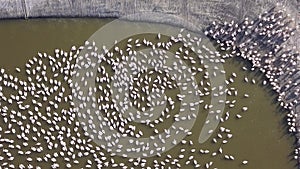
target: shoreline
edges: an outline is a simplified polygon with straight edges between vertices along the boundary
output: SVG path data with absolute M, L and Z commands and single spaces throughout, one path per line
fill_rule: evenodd
M 203 2 L 192 0 L 187 2 L 184 0 L 167 1 L 161 2 L 159 0 L 155 0 L 150 3 L 145 0 L 138 1 L 134 0 L 120 1 L 98 0 L 93 0 L 88 3 L 75 1 L 27 0 L 0 0 L 0 19 L 21 19 L 44 18 L 126 18 L 130 21 L 143 21 L 159 23 L 176 24 L 175 26 L 182 26 L 190 28 L 193 31 L 201 31 L 214 21 L 219 22 L 225 21 L 229 22 L 233 20 L 237 22 L 241 21 L 246 17 L 252 19 L 263 13 L 265 11 L 277 5 L 284 8 L 295 19 L 293 24 L 300 26 L 300 5 L 299 0 L 292 0 L 283 2 L 280 0 L 265 0 L 258 2 L 253 2 L 246 0 L 234 0 L 230 2 L 216 1 L 211 0 Z M 152 17 L 142 16 L 150 12 L 154 14 L 156 13 L 160 15 L 170 15 L 182 20 L 181 24 L 173 21 L 179 21 L 172 18 Z M 300 48 L 300 32 L 293 37 L 290 44 L 297 45 L 298 52 Z M 134 16 L 130 18 L 126 16 Z

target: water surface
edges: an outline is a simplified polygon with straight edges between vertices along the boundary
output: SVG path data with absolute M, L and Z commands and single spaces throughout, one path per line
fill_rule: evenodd
M 276 95 L 266 86 L 262 86 L 263 75 L 256 71 L 243 71 L 242 67 L 250 67 L 250 64 L 239 59 L 228 59 L 224 65 L 228 79 L 234 71 L 238 77 L 233 79 L 236 81 L 227 88 L 233 87 L 238 90 L 238 97 L 228 96 L 228 100 L 237 100 L 236 107 L 224 110 L 230 112 L 230 119 L 224 123 L 220 123 L 219 126 L 223 126 L 230 129 L 233 134 L 233 138 L 226 144 L 222 144 L 220 139 L 218 143 L 212 143 L 212 138 L 217 138 L 217 130 L 208 141 L 201 145 L 197 143 L 198 138 L 203 124 L 207 114 L 207 110 L 201 109 L 198 119 L 192 130 L 193 135 L 187 137 L 186 140 L 193 140 L 194 144 L 193 146 L 179 144 L 175 147 L 162 155 L 162 157 L 152 157 L 149 161 L 156 159 L 161 159 L 168 154 L 172 154 L 175 158 L 183 147 L 186 149 L 185 156 L 189 156 L 188 150 L 194 148 L 198 150 L 193 154 L 203 167 L 206 162 L 214 161 L 212 168 L 227 169 L 243 168 L 248 169 L 291 169 L 296 168 L 296 161 L 292 159 L 294 137 L 288 134 L 284 118 L 288 111 L 280 109 L 278 103 L 276 103 Z M 6 20 L 0 21 L 0 47 L 1 51 L 0 56 L 1 60 L 0 67 L 7 69 L 9 73 L 15 74 L 15 67 L 19 67 L 24 68 L 25 63 L 39 52 L 46 53 L 53 55 L 55 47 L 61 49 L 68 51 L 73 45 L 78 46 L 83 44 L 93 33 L 112 19 L 38 19 L 34 20 Z M 216 152 L 221 146 L 226 154 L 235 155 L 235 161 L 225 160 L 223 155 L 217 155 L 215 158 L 210 155 L 200 155 L 199 149 L 209 149 Z M 256 84 L 249 83 L 245 83 L 244 77 L 252 78 L 256 79 Z M 180 162 L 184 168 L 193 168 L 193 165 L 185 165 L 186 157 Z M 119 157 L 117 160 L 125 163 L 130 166 L 133 165 L 125 159 Z M 48 166 L 50 164 L 33 161 L 33 163 L 42 166 Z M 250 164 L 242 166 L 240 162 L 244 160 L 248 160 Z M 246 106 L 250 109 L 246 112 L 241 112 L 242 106 Z M 241 114 L 243 118 L 239 119 L 235 118 L 235 114 Z M 23 160 L 21 158 L 14 160 L 16 164 Z M 47 151 L 52 155 L 56 150 Z M 249 98 L 244 97 L 245 93 L 249 94 Z M 169 126 L 171 122 L 166 122 L 165 126 Z M 0 126 L 5 126 L 1 119 Z M 63 164 L 63 158 L 59 163 Z M 93 157 L 85 157 L 90 159 Z M 83 163 L 79 166 L 83 167 Z

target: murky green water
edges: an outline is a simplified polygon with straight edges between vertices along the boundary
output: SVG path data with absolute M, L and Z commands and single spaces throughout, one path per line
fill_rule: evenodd
M 238 92 L 238 96 L 228 96 L 227 100 L 236 100 L 236 106 L 230 109 L 226 107 L 225 111 L 230 111 L 230 119 L 218 125 L 223 126 L 230 129 L 233 136 L 226 145 L 220 142 L 224 139 L 217 139 L 217 143 L 212 143 L 212 138 L 216 138 L 219 131 L 215 131 L 212 137 L 208 141 L 201 145 L 197 143 L 198 138 L 208 111 L 202 110 L 192 130 L 193 134 L 184 140 L 193 140 L 194 144 L 193 146 L 179 144 L 175 147 L 162 155 L 162 157 L 152 157 L 150 161 L 155 159 L 159 160 L 171 153 L 173 157 L 177 157 L 183 147 L 187 150 L 183 153 L 186 157 L 180 162 L 183 168 L 193 168 L 193 165 L 185 165 L 185 161 L 190 154 L 189 150 L 195 148 L 194 158 L 204 167 L 204 164 L 210 161 L 214 162 L 212 168 L 229 169 L 243 168 L 248 169 L 289 169 L 296 168 L 296 161 L 292 159 L 294 138 L 286 132 L 285 119 L 286 111 L 280 109 L 276 102 L 274 93 L 265 86 L 260 85 L 264 76 L 255 71 L 243 71 L 242 66 L 250 67 L 249 63 L 236 59 L 228 59 L 224 65 L 227 78 L 231 77 L 231 73 L 234 72 L 238 75 L 234 83 L 228 86 L 228 88 L 234 87 Z M 13 74 L 15 73 L 14 68 L 19 67 L 23 68 L 25 63 L 39 52 L 45 52 L 52 55 L 55 48 L 62 49 L 68 51 L 74 45 L 80 45 L 102 26 L 113 20 L 109 19 L 48 19 L 44 20 L 6 20 L 0 22 L 0 34 L 1 38 L 0 43 L 1 55 L 0 67 L 7 69 Z M 222 146 L 224 152 L 235 157 L 234 161 L 224 160 L 224 154 L 212 157 L 211 153 L 204 155 L 199 153 L 199 149 L 209 149 L 211 152 L 216 151 Z M 248 83 L 244 82 L 244 77 L 252 78 L 256 79 L 256 84 Z M 117 160 L 132 166 L 126 159 L 118 158 Z M 250 109 L 246 112 L 241 112 L 242 106 L 246 106 Z M 49 164 L 36 162 L 39 166 L 49 167 Z M 241 165 L 242 160 L 248 160 L 249 164 L 245 165 Z M 235 118 L 236 114 L 242 115 L 241 119 Z M 250 98 L 245 98 L 243 94 L 249 94 Z M 54 154 L 53 150 L 46 153 Z M 21 159 L 14 161 L 19 164 Z M 1 119 L 1 126 L 5 126 Z M 59 162 L 63 165 L 63 159 Z M 75 169 L 80 167 L 74 165 Z M 222 138 L 226 138 L 225 134 Z M 85 158 L 93 158 L 89 156 Z M 83 167 L 83 163 L 79 166 Z

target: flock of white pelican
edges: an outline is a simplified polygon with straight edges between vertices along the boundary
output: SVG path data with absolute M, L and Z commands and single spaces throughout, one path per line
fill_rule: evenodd
M 69 52 L 57 49 L 53 57 L 45 53 L 40 53 L 27 62 L 23 68 L 16 68 L 16 75 L 9 74 L 4 68 L 0 70 L 0 114 L 1 123 L 5 124 L 0 126 L 0 147 L 3 151 L 0 155 L 0 166 L 7 168 L 41 168 L 45 165 L 52 168 L 106 168 L 183 168 L 187 165 L 191 165 L 197 168 L 216 168 L 213 161 L 201 163 L 197 160 L 198 156 L 203 155 L 218 157 L 231 161 L 239 161 L 240 165 L 247 165 L 249 160 L 240 158 L 223 150 L 222 145 L 227 144 L 233 137 L 231 130 L 220 125 L 219 130 L 209 130 L 208 134 L 216 133 L 216 137 L 212 138 L 212 142 L 219 145 L 218 150 L 198 149 L 194 148 L 195 141 L 183 138 L 178 140 L 172 137 L 183 134 L 189 136 L 193 134 L 185 125 L 194 121 L 197 117 L 197 112 L 200 106 L 207 110 L 214 106 L 202 100 L 193 100 L 192 95 L 199 98 L 212 95 L 211 91 L 215 91 L 212 97 L 216 97 L 220 95 L 237 96 L 238 92 L 234 87 L 228 88 L 222 86 L 212 87 L 208 80 L 210 75 L 226 74 L 226 71 L 214 67 L 212 72 L 206 71 L 211 65 L 202 60 L 207 60 L 211 63 L 222 64 L 228 57 L 241 56 L 252 61 L 253 68 L 257 67 L 265 73 L 274 89 L 279 91 L 276 77 L 284 68 L 273 68 L 271 53 L 266 53 L 267 59 L 260 58 L 261 52 L 257 50 L 265 41 L 257 41 L 254 36 L 250 39 L 242 40 L 250 34 L 252 30 L 271 45 L 263 48 L 274 47 L 275 52 L 281 50 L 281 46 L 277 46 L 277 41 L 285 41 L 293 32 L 285 23 L 279 12 L 264 14 L 259 21 L 251 21 L 246 18 L 242 24 L 224 23 L 223 27 L 215 24 L 206 31 L 207 35 L 216 39 L 221 49 L 228 52 L 221 53 L 211 50 L 201 43 L 201 38 L 180 32 L 176 37 L 166 37 L 158 33 L 153 39 L 129 37 L 120 47 L 117 42 L 113 49 L 100 48 L 93 42 L 86 41 L 84 45 L 78 48 L 73 46 Z M 181 148 L 179 154 L 170 154 L 166 151 L 168 145 L 189 145 L 191 149 Z M 222 114 L 222 109 L 211 112 L 216 119 L 225 122 L 231 117 L 229 112 Z M 295 132 L 295 118 L 297 114 L 292 111 L 288 114 L 290 132 Z M 293 53 L 286 53 L 282 60 L 294 65 L 296 61 Z M 168 128 L 161 130 L 161 124 L 168 120 L 179 125 L 174 125 Z M 243 106 L 239 114 L 235 114 L 235 119 L 241 119 L 244 112 L 248 112 L 248 106 Z M 236 100 L 219 100 L 230 108 L 235 106 Z M 223 84 L 230 85 L 238 75 L 233 72 L 229 78 Z M 128 145 L 122 145 L 120 140 L 124 137 L 139 139 L 128 139 Z M 256 84 L 256 80 L 245 77 L 244 82 Z M 105 145 L 94 144 L 96 139 L 105 140 Z M 170 55 L 169 51 L 174 54 L 174 61 L 169 64 Z M 146 53 L 138 50 L 145 48 L 151 49 Z M 135 157 L 131 154 L 142 153 L 140 157 Z M 148 142 L 139 140 L 149 136 Z M 85 49 L 86 56 L 78 55 Z M 249 94 L 243 93 L 244 98 L 250 98 Z M 160 157 L 153 160 L 147 156 Z M 81 123 L 78 118 L 87 119 Z M 139 122 L 143 127 L 135 126 Z M 202 50 L 194 50 L 196 46 Z M 208 119 L 205 124 L 212 123 Z M 288 85 L 298 85 L 292 82 Z M 199 79 L 193 78 L 202 75 Z M 115 131 L 112 135 L 108 133 Z M 96 72 L 92 71 L 95 67 Z M 179 109 L 178 104 L 182 105 Z

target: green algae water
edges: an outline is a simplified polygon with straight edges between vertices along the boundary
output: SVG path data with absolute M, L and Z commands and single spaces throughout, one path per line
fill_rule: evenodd
M 205 168 L 206 163 L 213 162 L 211 168 L 226 169 L 244 168 L 247 169 L 290 169 L 297 168 L 296 161 L 292 159 L 294 138 L 291 134 L 287 134 L 287 130 L 285 118 L 287 111 L 281 109 L 276 101 L 276 97 L 269 86 L 263 86 L 264 75 L 256 71 L 250 71 L 250 63 L 237 58 L 230 58 L 223 64 L 227 80 L 234 71 L 237 75 L 232 84 L 228 85 L 227 88 L 234 88 L 238 91 L 237 96 L 227 96 L 227 100 L 236 102 L 233 108 L 226 107 L 224 111 L 229 112 L 230 116 L 229 120 L 219 124 L 218 128 L 213 134 L 209 140 L 202 144 L 198 144 L 198 138 L 208 112 L 201 105 L 200 108 L 198 118 L 192 129 L 193 134 L 185 138 L 185 140 L 193 140 L 193 145 L 180 143 L 167 152 L 163 153 L 161 157 L 151 157 L 146 165 L 154 167 L 154 164 L 149 162 L 155 160 L 159 161 L 166 158 L 167 154 L 171 154 L 173 158 L 178 158 L 180 154 L 185 156 L 179 162 L 183 168 L 194 168 L 194 165 L 186 162 L 191 155 L 201 164 L 200 168 Z M 68 52 L 73 45 L 78 46 L 83 44 L 93 33 L 106 24 L 114 19 L 37 19 L 35 20 L 5 20 L 0 22 L 0 32 L 1 38 L 0 42 L 1 56 L 0 68 L 5 68 L 9 74 L 15 74 L 15 67 L 23 68 L 27 61 L 37 55 L 37 52 L 46 53 L 53 55 L 56 48 L 62 49 Z M 42 162 L 37 161 L 38 153 L 31 153 L 32 160 L 31 164 L 45 168 L 50 168 L 52 163 Z M 87 159 L 92 160 L 93 156 L 82 156 L 78 164 L 72 163 L 73 168 L 85 168 Z M 219 131 L 219 127 L 224 127 L 230 129 L 233 136 L 229 140 L 226 134 L 221 134 L 222 138 L 218 137 Z M 46 141 L 41 140 L 41 145 L 44 149 L 43 153 L 52 155 L 61 150 L 57 149 L 48 150 Z M 21 163 L 28 164 L 17 152 L 11 151 L 16 158 L 11 162 L 17 165 Z M 116 161 L 124 163 L 129 166 L 134 166 L 126 158 L 118 157 Z M 225 160 L 224 154 L 235 156 L 235 160 Z M 199 152 L 200 148 L 204 150 L 209 149 L 211 153 L 203 154 Z M 169 126 L 173 121 L 166 121 L 160 127 Z M 64 157 L 56 161 L 63 166 L 65 162 Z M 0 126 L 5 129 L 7 124 L 1 119 Z M 12 135 L 9 137 L 16 140 L 16 144 L 23 144 Z M 241 108 L 245 106 L 249 107 L 247 111 L 243 112 Z M 248 165 L 242 165 L 242 160 L 248 160 Z M 249 83 L 244 82 L 245 77 L 249 79 Z M 237 113 L 242 116 L 240 119 L 236 118 Z M 221 146 L 223 154 L 218 153 Z M 216 156 L 210 155 L 214 152 L 218 152 Z M 172 168 L 176 168 L 176 166 L 165 164 Z M 255 79 L 256 83 L 251 83 L 251 79 Z M 244 97 L 245 93 L 249 95 L 249 98 Z M 229 143 L 221 143 L 226 139 Z M 243 71 L 243 66 L 249 69 Z M 203 99 L 209 101 L 209 96 Z M 136 35 L 142 38 L 144 35 Z M 60 125 L 68 125 L 66 122 Z M 75 150 L 76 154 L 81 151 Z M 110 155 L 106 154 L 109 160 Z M 19 75 L 20 80 L 23 77 Z M 216 144 L 213 139 L 217 140 Z M 195 152 L 191 153 L 194 148 Z

